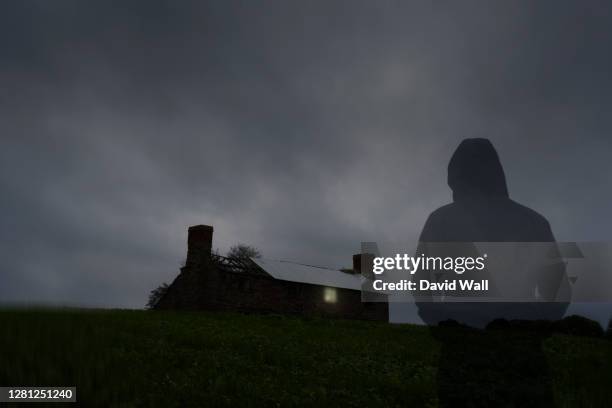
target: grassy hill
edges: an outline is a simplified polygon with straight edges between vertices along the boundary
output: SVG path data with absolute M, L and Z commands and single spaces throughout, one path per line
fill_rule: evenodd
M 231 314 L 133 311 L 35 310 L 0 310 L 0 385 L 76 386 L 78 400 L 88 406 L 154 406 L 173 407 L 196 406 L 356 406 L 437 406 L 436 372 L 440 346 L 426 327 L 350 321 L 314 320 L 277 316 L 256 316 Z M 555 398 L 559 406 L 599 406 L 612 399 L 612 341 L 556 335 L 545 340 L 544 346 L 553 377 Z M 445 333 L 461 342 L 469 342 L 472 334 L 461 329 L 447 328 Z M 500 341 L 512 345 L 507 333 L 499 333 Z

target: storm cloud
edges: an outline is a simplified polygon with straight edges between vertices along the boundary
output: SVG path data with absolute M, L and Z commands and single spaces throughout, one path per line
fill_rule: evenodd
M 254 245 L 267 257 L 340 267 L 348 265 L 362 240 L 415 240 L 429 212 L 451 200 L 446 181 L 446 164 L 461 138 L 489 137 L 498 150 L 507 175 L 511 197 L 547 216 L 558 240 L 610 240 L 612 96 L 612 7 L 606 2 L 331 2 L 186 2 L 138 2 L 4 2 L 0 14 L 0 187 L 3 195 L 0 201 L 0 302 L 27 302 L 116 307 L 143 307 L 150 289 L 174 278 L 185 255 L 187 226 L 201 223 L 215 226 L 215 245 L 222 253 L 237 241 Z

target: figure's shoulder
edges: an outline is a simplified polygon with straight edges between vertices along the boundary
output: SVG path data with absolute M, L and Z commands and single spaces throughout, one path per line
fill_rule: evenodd
M 426 220 L 420 235 L 419 241 L 434 241 L 445 240 L 450 223 L 455 222 L 458 218 L 455 213 L 454 208 L 455 206 L 451 203 L 438 208 L 429 214 Z
M 438 208 L 431 212 L 428 218 L 428 220 L 432 221 L 446 218 L 456 213 L 457 209 L 457 205 L 454 203 L 449 203 Z
M 465 217 L 465 212 L 455 203 L 449 203 L 436 209 L 430 213 L 425 222 L 424 230 L 437 231 L 446 230 L 461 222 Z
M 433 211 L 428 217 L 421 234 L 421 241 L 495 241 L 546 242 L 554 240 L 549 223 L 544 216 L 535 211 L 508 198 L 489 198 L 485 200 L 463 200 L 444 205 Z
M 531 223 L 542 227 L 549 228 L 549 223 L 547 219 L 542 215 L 536 211 L 524 205 L 518 203 L 508 198 L 508 204 L 512 207 L 515 212 L 527 220 Z

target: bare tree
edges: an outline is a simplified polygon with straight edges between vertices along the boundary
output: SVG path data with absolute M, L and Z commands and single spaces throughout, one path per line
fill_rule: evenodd
M 148 309 L 152 309 L 156 306 L 160 299 L 164 296 L 167 291 L 169 286 L 168 284 L 164 282 L 159 286 L 151 291 L 149 297 L 146 307 Z
M 229 258 L 240 260 L 248 260 L 251 258 L 261 258 L 261 253 L 257 249 L 251 246 L 243 244 L 238 244 L 231 247 L 226 256 Z

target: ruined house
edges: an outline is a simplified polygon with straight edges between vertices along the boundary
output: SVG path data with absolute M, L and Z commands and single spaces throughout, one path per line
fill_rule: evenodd
M 261 259 L 245 260 L 227 258 L 212 253 L 213 226 L 199 225 L 188 228 L 188 246 L 186 264 L 154 308 L 159 309 L 200 310 L 276 313 L 341 318 L 388 321 L 388 303 L 385 295 L 380 295 L 379 302 L 362 302 L 361 285 L 365 278 L 360 274 L 361 264 L 361 255 L 353 255 L 353 269 L 341 271 L 288 262 Z

